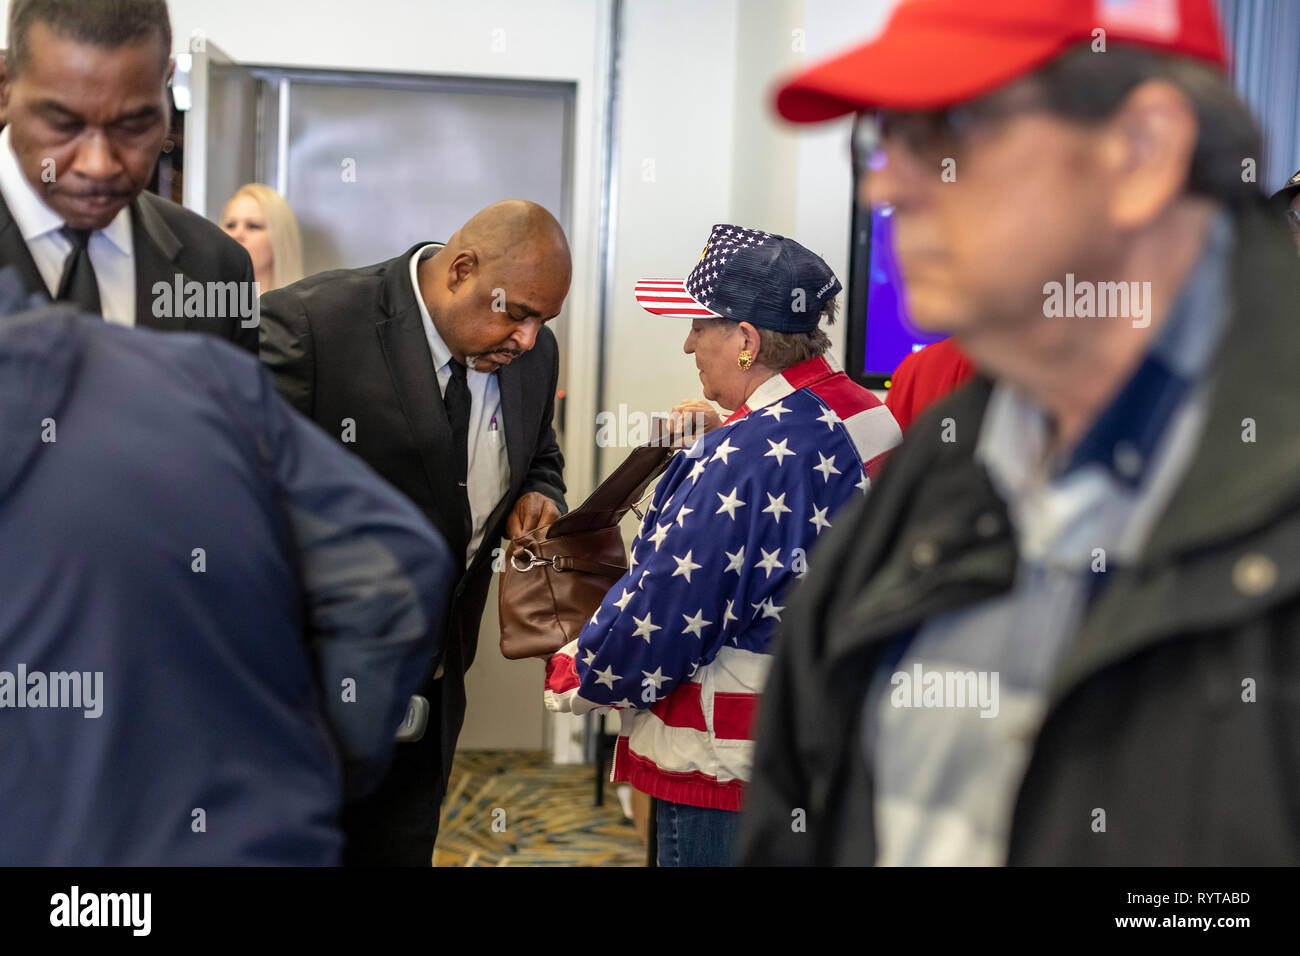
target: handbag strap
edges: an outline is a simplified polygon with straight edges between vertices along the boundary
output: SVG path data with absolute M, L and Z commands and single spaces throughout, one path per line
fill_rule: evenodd
M 575 571 L 584 573 L 622 576 L 627 570 L 625 566 L 614 565 L 581 556 L 559 555 L 548 558 L 540 557 L 524 546 L 513 553 L 510 559 L 516 571 L 525 572 L 541 567 L 549 567 L 558 572 Z
M 575 556 L 560 555 L 552 558 L 552 566 L 557 571 L 576 571 L 585 573 L 606 574 L 616 573 L 620 576 L 627 571 L 626 567 L 614 565 L 586 558 Z
M 650 443 L 636 448 L 594 492 L 577 508 L 550 525 L 547 530 L 547 538 L 615 526 L 638 500 L 648 485 L 665 471 L 677 449 L 665 444 Z

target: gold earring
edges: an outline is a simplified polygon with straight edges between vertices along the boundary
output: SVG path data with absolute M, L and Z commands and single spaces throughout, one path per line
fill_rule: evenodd
M 749 370 L 753 363 L 753 357 L 750 350 L 742 350 L 737 359 L 737 364 L 740 370 L 745 371 Z

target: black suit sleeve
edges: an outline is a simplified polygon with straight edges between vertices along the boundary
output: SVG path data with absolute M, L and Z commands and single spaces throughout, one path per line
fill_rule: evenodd
M 734 849 L 734 862 L 741 866 L 814 865 L 816 861 L 812 836 L 805 832 L 811 799 L 797 737 L 799 722 L 796 673 L 799 665 L 786 639 L 775 655 L 760 700 L 754 759 Z M 785 631 L 812 624 L 812 611 L 806 600 L 795 606 L 793 599 L 782 626 Z
M 802 866 L 823 865 L 833 822 L 825 818 L 824 780 L 820 785 L 813 781 L 825 777 L 824 765 L 836 758 L 821 751 L 827 725 L 842 718 L 837 704 L 830 704 L 830 689 L 817 653 L 820 641 L 829 631 L 833 606 L 842 595 L 843 574 L 863 536 L 863 518 L 869 499 L 860 499 L 842 508 L 832 529 L 814 551 L 815 567 L 787 593 L 787 608 L 769 647 L 773 659 L 759 702 L 755 730 L 755 748 L 750 782 L 747 786 L 734 849 L 735 863 L 748 866 Z
M 232 339 L 233 343 L 254 355 L 259 355 L 259 325 L 255 324 L 246 327 L 240 317 L 235 317 Z M 240 287 L 250 287 L 256 278 L 249 256 L 244 252 L 242 273 L 239 281 L 248 285 Z
M 300 298 L 289 287 L 267 293 L 260 298 L 259 346 L 261 360 L 273 374 L 276 389 L 282 397 L 300 412 L 310 418 L 314 418 L 314 353 L 309 319 Z
M 556 503 L 561 513 L 568 513 L 565 497 L 566 488 L 563 478 L 564 458 L 558 444 L 553 424 L 558 377 L 558 350 L 554 350 L 547 385 L 547 397 L 540 431 L 528 472 L 520 492 L 520 497 L 530 492 L 538 492 L 545 495 Z

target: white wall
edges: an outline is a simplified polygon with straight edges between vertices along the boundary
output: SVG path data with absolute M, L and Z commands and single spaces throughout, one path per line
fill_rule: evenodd
M 849 147 L 851 119 L 845 119 L 801 128 L 798 145 L 798 164 L 790 185 L 797 198 L 795 238 L 824 257 L 847 287 L 852 206 L 852 174 Z M 880 29 L 897 0 L 805 0 L 806 47 L 800 66 L 809 65 L 866 39 Z M 843 359 L 844 322 L 831 328 L 831 336 Z M 841 294 L 841 306 L 847 307 L 847 292 Z
M 618 110 L 619 181 L 616 208 L 615 277 L 604 360 L 605 394 L 603 409 L 617 415 L 622 404 L 631 412 L 664 411 L 683 398 L 700 396 L 694 361 L 681 352 L 687 321 L 653 318 L 636 304 L 632 290 L 638 277 L 683 277 L 695 263 L 714 222 L 729 222 L 790 236 L 824 257 L 842 281 L 847 281 L 852 186 L 848 146 L 849 120 L 809 127 L 795 127 L 777 118 L 770 103 L 780 79 L 877 31 L 896 0 L 627 0 Z M 624 446 L 601 449 L 601 474 L 606 474 L 627 454 Z M 838 323 L 830 332 L 842 358 L 844 323 Z
M 790 172 L 798 166 L 799 129 L 781 121 L 771 109 L 770 102 L 774 79 L 794 72 L 802 58 L 798 51 L 803 42 L 803 0 L 746 0 L 740 4 L 737 28 L 735 93 L 732 106 L 735 119 L 733 143 L 733 183 L 730 201 L 737 224 L 761 228 L 766 231 L 793 237 L 796 233 L 796 196 Z
M 684 276 L 696 262 L 714 223 L 727 221 L 731 213 L 737 0 L 626 0 L 617 105 L 618 180 L 613 285 L 606 331 L 604 409 L 617 413 L 623 404 L 633 412 L 665 411 L 682 398 L 699 397 L 699 379 L 692 360 L 680 350 L 690 323 L 649 315 L 636 302 L 632 291 L 638 278 Z M 602 449 L 602 474 L 611 470 L 628 452 L 623 446 Z

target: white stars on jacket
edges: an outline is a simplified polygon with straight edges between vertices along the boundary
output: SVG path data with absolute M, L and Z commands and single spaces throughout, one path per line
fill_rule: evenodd
M 677 563 L 677 568 L 673 572 L 672 576 L 683 576 L 689 584 L 691 577 L 691 572 L 703 566 L 692 561 L 692 551 L 688 550 L 684 556 L 674 556 L 674 559 Z
M 702 637 L 703 628 L 712 624 L 714 622 L 703 619 L 703 608 L 699 608 L 694 615 L 690 615 L 682 614 L 686 624 L 683 630 L 683 635 L 692 634 L 696 637 Z
M 826 519 L 826 515 L 829 508 L 827 507 L 818 508 L 814 506 L 813 511 L 813 515 L 808 521 L 815 526 L 818 536 L 823 529 L 831 527 L 831 523 Z
M 778 443 L 770 439 L 767 440 L 770 447 L 769 451 L 765 453 L 765 457 L 775 457 L 779 466 L 784 463 L 784 457 L 789 456 L 793 456 L 797 453 L 787 448 L 789 438 L 784 438 Z
M 720 504 L 715 514 L 721 514 L 726 513 L 734 522 L 736 509 L 745 506 L 746 502 L 740 499 L 737 494 L 738 487 L 733 487 L 730 493 L 725 496 L 720 493 L 716 493 L 720 500 Z
M 730 455 L 740 450 L 739 447 L 730 445 L 730 436 L 728 436 L 715 449 L 713 458 L 710 461 L 721 459 L 724 465 L 730 464 L 729 459 Z
M 779 568 L 784 568 L 785 566 L 779 559 L 780 549 L 775 549 L 770 552 L 764 549 L 760 549 L 763 556 L 762 559 L 755 563 L 755 567 L 763 569 L 766 573 L 766 577 L 770 578 L 772 571 Z
M 835 454 L 828 458 L 818 450 L 818 456 L 820 460 L 818 465 L 814 466 L 814 470 L 822 473 L 824 482 L 829 482 L 831 474 L 841 474 L 841 470 L 835 467 Z
M 784 504 L 786 493 L 776 496 L 766 492 L 769 502 L 768 506 L 762 509 L 762 513 L 768 513 L 772 514 L 775 521 L 779 524 L 782 513 L 788 513 L 793 510 Z
M 834 522 L 837 509 L 852 497 L 864 470 L 851 432 L 813 392 L 798 389 L 768 400 L 739 419 L 705 435 L 672 462 L 657 486 L 635 552 L 637 563 L 609 592 L 575 643 L 569 677 L 554 667 L 556 683 L 570 688 L 561 707 L 592 708 L 630 699 L 632 709 L 646 709 L 710 666 L 725 646 L 763 655 L 785 609 L 787 589 L 806 567 L 806 552 Z
M 647 540 L 654 542 L 654 550 L 657 552 L 672 525 L 671 521 L 657 525 L 655 533 L 649 536 Z
M 632 637 L 643 637 L 647 643 L 649 643 L 653 632 L 663 629 L 659 626 L 653 624 L 651 614 L 647 613 L 643 619 L 632 617 L 637 626 Z
M 733 613 L 734 600 L 728 600 L 722 623 L 722 626 L 725 630 L 731 621 L 738 621 L 739 617 Z

